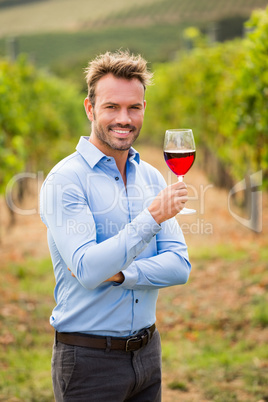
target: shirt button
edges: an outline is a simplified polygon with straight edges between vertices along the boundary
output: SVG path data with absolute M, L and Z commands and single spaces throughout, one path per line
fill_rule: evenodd
M 118 181 L 119 179 L 118 175 L 116 178 L 115 176 L 115 180 Z
M 140 301 L 137 299 L 134 301 L 137 303 Z
M 110 162 L 111 160 L 112 159 L 107 159 L 107 162 Z

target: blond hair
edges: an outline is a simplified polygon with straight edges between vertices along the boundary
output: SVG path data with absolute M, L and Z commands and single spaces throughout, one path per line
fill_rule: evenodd
M 153 74 L 147 70 L 147 61 L 140 55 L 135 56 L 127 51 L 116 51 L 115 53 L 107 52 L 98 56 L 93 60 L 89 64 L 85 70 L 88 89 L 88 97 L 93 107 L 95 103 L 95 91 L 97 82 L 104 76 L 108 74 L 111 74 L 118 78 L 124 78 L 129 80 L 135 78 L 137 78 L 143 85 L 145 89 L 151 82 Z

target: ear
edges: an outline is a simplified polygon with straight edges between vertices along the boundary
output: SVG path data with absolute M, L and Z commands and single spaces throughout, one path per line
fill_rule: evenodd
M 93 107 L 91 103 L 88 98 L 89 97 L 85 98 L 84 103 L 85 110 L 88 118 L 91 122 L 94 120 L 93 113 Z
M 146 107 L 147 102 L 146 104 L 146 100 L 144 100 L 144 111 Z

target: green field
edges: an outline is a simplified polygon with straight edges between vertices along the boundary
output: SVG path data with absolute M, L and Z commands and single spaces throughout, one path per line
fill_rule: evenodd
M 182 27 L 179 28 L 173 25 L 156 25 L 158 26 L 136 28 L 114 27 L 107 29 L 97 29 L 93 31 L 83 31 L 72 33 L 52 33 L 27 35 L 17 38 L 17 43 L 19 51 L 23 53 L 29 54 L 38 66 L 50 66 L 54 67 L 60 64 L 62 69 L 66 69 L 72 72 L 71 66 L 78 61 L 79 66 L 85 66 L 88 60 L 95 55 L 108 50 L 112 51 L 121 48 L 128 49 L 134 52 L 139 52 L 151 62 L 158 61 L 163 61 L 174 57 L 174 52 L 181 47 L 181 33 Z M 0 39 L 0 55 L 4 55 L 6 51 L 6 39 Z

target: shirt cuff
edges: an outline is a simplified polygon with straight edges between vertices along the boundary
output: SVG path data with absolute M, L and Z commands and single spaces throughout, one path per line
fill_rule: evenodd
M 125 278 L 122 284 L 120 284 L 120 286 L 126 289 L 132 289 L 136 284 L 138 280 L 139 276 L 136 266 L 136 264 L 134 261 L 126 270 L 122 271 L 123 274 Z
M 158 224 L 154 219 L 150 213 L 147 208 L 141 212 L 132 222 L 132 223 L 135 228 L 137 233 L 142 239 L 144 241 L 147 243 L 151 242 L 152 237 L 156 235 L 161 229 L 161 225 Z

